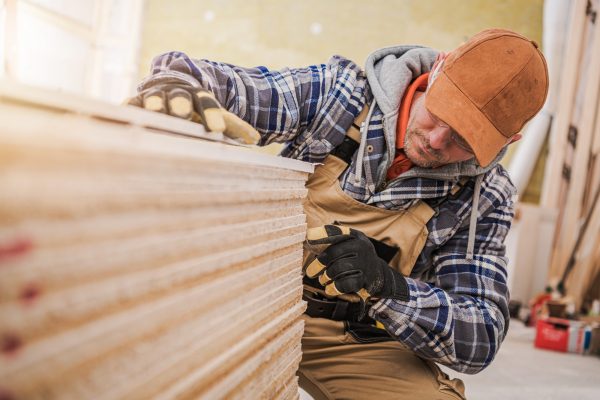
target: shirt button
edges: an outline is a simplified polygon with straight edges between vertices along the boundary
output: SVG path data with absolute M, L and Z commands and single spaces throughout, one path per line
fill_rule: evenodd
M 368 145 L 366 148 L 367 152 L 370 153 L 374 150 L 374 147 L 372 145 Z
M 379 317 L 384 320 L 390 319 L 389 318 L 389 317 L 387 313 L 383 312 L 379 314 Z

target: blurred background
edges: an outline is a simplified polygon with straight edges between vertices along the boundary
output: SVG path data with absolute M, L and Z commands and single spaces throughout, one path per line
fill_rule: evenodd
M 523 327 L 534 326 L 538 317 L 549 314 L 548 300 L 557 306 L 554 317 L 577 318 L 600 313 L 600 245 L 600 221 L 597 190 L 600 185 L 600 122 L 599 111 L 600 39 L 597 18 L 598 0 L 351 0 L 261 0 L 0 0 L 0 77 L 40 87 L 96 98 L 117 104 L 135 93 L 137 83 L 147 74 L 153 57 L 167 51 L 180 50 L 195 58 L 205 58 L 245 66 L 298 67 L 325 62 L 336 53 L 363 65 L 369 53 L 381 47 L 399 44 L 420 44 L 448 52 L 482 29 L 493 27 L 509 28 L 537 41 L 546 55 L 551 79 L 549 98 L 542 112 L 527 126 L 525 138 L 511 149 L 503 161 L 520 192 L 515 222 L 507 241 L 507 252 L 510 257 L 509 276 L 514 318 L 524 321 Z M 466 378 L 477 398 L 518 398 L 505 385 L 529 383 L 531 391 L 520 392 L 525 398 L 593 398 L 599 389 L 590 379 L 600 370 L 597 357 L 583 365 L 583 358 L 550 358 L 546 355 L 527 355 L 539 366 L 559 364 L 570 381 L 556 380 L 542 367 L 538 381 L 522 377 L 535 374 L 535 365 L 519 366 L 527 349 L 531 349 L 536 332 L 512 326 L 513 344 L 499 354 L 500 361 L 491 374 L 485 371 L 482 377 Z M 483 395 L 501 380 L 505 384 L 498 397 Z M 571 397 L 566 397 L 556 388 L 565 384 L 584 390 L 573 389 Z
M 449 51 L 482 28 L 503 27 L 515 30 L 541 43 L 543 0 L 437 0 L 429 1 L 407 0 L 344 1 L 236 0 L 171 0 L 1 0 L 0 5 L 0 65 L 2 73 L 27 83 L 84 94 L 117 103 L 134 91 L 136 83 L 147 73 L 152 57 L 165 51 L 180 50 L 198 58 L 207 58 L 247 66 L 263 65 L 273 68 L 300 66 L 326 62 L 331 55 L 341 54 L 362 64 L 370 52 L 381 47 L 397 44 L 419 44 Z

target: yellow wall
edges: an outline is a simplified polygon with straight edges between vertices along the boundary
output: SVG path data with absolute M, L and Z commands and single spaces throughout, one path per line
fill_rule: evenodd
M 333 54 L 340 54 L 352 59 L 362 65 L 370 52 L 380 47 L 397 44 L 421 44 L 444 50 L 450 50 L 479 30 L 490 27 L 503 27 L 515 30 L 539 42 L 541 38 L 543 0 L 340 0 L 220 0 L 147 0 L 141 57 L 140 77 L 145 75 L 152 57 L 164 51 L 179 50 L 199 58 L 207 58 L 247 66 L 264 65 L 274 68 L 286 66 L 300 66 L 324 62 Z M 316 24 L 320 24 L 321 34 L 311 33 L 319 28 Z

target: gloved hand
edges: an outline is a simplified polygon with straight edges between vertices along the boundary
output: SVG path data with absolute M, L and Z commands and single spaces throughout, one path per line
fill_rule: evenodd
M 307 233 L 307 245 L 318 253 L 317 258 L 310 263 L 305 272 L 308 277 L 313 278 L 318 277 L 320 284 L 325 287 L 325 293 L 332 296 L 337 296 L 347 293 L 357 293 L 365 303 L 370 297 L 387 298 L 392 298 L 405 301 L 409 300 L 409 292 L 407 283 L 403 275 L 390 267 L 384 260 L 377 256 L 374 246 L 364 233 L 344 226 L 334 225 L 326 225 L 309 229 Z
M 222 108 L 212 93 L 204 89 L 193 87 L 184 83 L 161 83 L 141 91 L 138 95 L 127 100 L 127 104 L 201 123 L 208 132 L 221 132 L 227 137 L 248 144 L 256 144 L 260 138 L 259 134 L 251 125 L 232 113 Z

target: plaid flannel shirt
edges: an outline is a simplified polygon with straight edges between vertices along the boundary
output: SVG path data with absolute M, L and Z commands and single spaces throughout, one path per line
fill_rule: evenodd
M 340 179 L 340 184 L 346 194 L 366 204 L 392 210 L 406 209 L 421 198 L 435 208 L 435 216 L 428 222 L 429 236 L 408 281 L 411 296 L 407 302 L 383 298 L 371 308 L 370 315 L 384 324 L 388 332 L 423 358 L 435 361 L 463 373 L 478 373 L 492 361 L 508 329 L 508 295 L 505 250 L 503 243 L 512 221 L 515 189 L 504 169 L 498 164 L 484 175 L 481 187 L 473 259 L 468 259 L 466 252 L 474 186 L 472 178 L 456 195 L 450 193 L 456 182 L 423 178 L 397 179 L 377 187 L 376 178 L 386 146 L 383 133 L 382 112 L 376 106 L 369 124 L 361 178 L 356 177 L 357 155 Z M 262 136 L 261 145 L 273 142 L 286 143 L 281 155 L 314 163 L 321 162 L 343 139 L 347 130 L 364 105 L 373 99 L 365 74 L 357 64 L 336 55 L 325 64 L 296 69 L 269 70 L 265 67 L 247 68 L 205 60 L 194 60 L 179 52 L 171 52 L 155 57 L 151 75 L 142 82 L 140 89 L 161 81 L 177 80 L 203 87 L 213 92 L 223 106 L 254 126 Z

